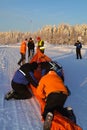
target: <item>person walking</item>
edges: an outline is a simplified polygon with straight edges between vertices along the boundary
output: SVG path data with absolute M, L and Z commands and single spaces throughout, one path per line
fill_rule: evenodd
M 26 56 L 26 49 L 27 39 L 25 39 L 21 44 L 20 48 L 20 52 L 21 56 L 20 60 L 18 61 L 18 65 L 20 65 L 20 66 L 24 64 L 25 64 Z
M 44 44 L 44 41 L 40 39 L 42 38 L 38 37 L 37 38 L 37 49 L 41 49 L 40 50 L 43 54 L 45 50 Z
M 60 76 L 58 76 L 58 74 L 53 70 L 49 70 L 47 74 L 43 76 L 39 82 L 38 86 L 37 87 L 37 93 L 39 96 L 41 98 L 46 101 L 46 103 L 43 114 L 42 115 L 43 119 L 45 120 L 44 124 L 44 130 L 45 130 L 45 129 L 50 130 L 52 119 L 53 121 L 54 111 L 56 110 L 62 114 L 63 114 L 63 109 L 64 111 L 63 107 L 67 98 L 69 95 L 69 94 L 68 90 L 64 84 L 64 83 Z
M 79 59 L 79 58 L 82 59 L 82 57 L 81 52 L 82 44 L 78 39 L 77 42 L 73 45 L 76 46 L 76 58 Z
M 38 67 L 38 66 L 37 62 L 34 62 L 30 63 L 26 63 L 19 68 L 15 73 L 13 77 L 11 82 L 12 90 L 5 95 L 5 99 L 8 100 L 13 98 L 16 99 L 28 99 L 32 97 L 32 95 L 30 91 L 29 92 L 29 87 L 28 87 L 30 83 L 35 87 L 37 87 L 38 83 L 37 79 L 34 77 L 34 69 L 35 71 Z
M 30 38 L 28 42 L 28 61 L 29 63 L 34 54 L 35 46 L 34 42 L 30 36 Z

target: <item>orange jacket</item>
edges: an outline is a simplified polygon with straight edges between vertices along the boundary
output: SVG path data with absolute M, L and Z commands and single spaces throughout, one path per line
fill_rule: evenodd
M 21 44 L 20 49 L 20 53 L 21 53 L 25 54 L 26 52 L 26 41 L 23 41 Z
M 56 73 L 57 72 L 51 71 L 50 71 L 44 76 L 43 76 L 39 82 L 39 84 L 37 88 L 37 94 L 42 98 L 46 98 L 50 93 L 54 92 L 58 92 L 62 91 L 63 92 L 68 96 L 68 92 L 65 86 L 64 85 L 64 84 L 62 80 Z

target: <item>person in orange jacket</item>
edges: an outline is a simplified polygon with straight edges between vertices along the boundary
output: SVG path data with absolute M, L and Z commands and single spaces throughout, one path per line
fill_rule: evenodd
M 62 114 L 63 114 L 63 107 L 66 100 L 69 95 L 68 89 L 67 88 L 64 84 L 63 80 L 58 75 L 55 71 L 51 70 L 47 73 L 47 74 L 43 76 L 39 82 L 39 85 L 37 87 L 37 93 L 40 97 L 41 98 L 47 101 L 46 102 L 46 103 L 43 114 L 42 115 L 43 119 L 45 120 L 44 124 L 44 130 L 45 130 L 45 129 L 50 130 L 51 124 L 51 122 L 53 118 L 54 111 L 56 110 Z
M 27 42 L 27 39 L 26 39 L 21 43 L 20 50 L 21 57 L 18 63 L 18 65 L 22 66 L 21 65 L 22 62 L 22 65 L 26 63 L 25 62 L 26 56 L 25 58 L 26 54 L 26 50 L 27 44 L 26 46 Z

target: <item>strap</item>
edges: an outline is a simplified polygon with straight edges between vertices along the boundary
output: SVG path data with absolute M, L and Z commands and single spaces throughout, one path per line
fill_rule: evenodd
M 23 71 L 19 69 L 20 73 L 21 72 L 25 77 L 26 75 Z

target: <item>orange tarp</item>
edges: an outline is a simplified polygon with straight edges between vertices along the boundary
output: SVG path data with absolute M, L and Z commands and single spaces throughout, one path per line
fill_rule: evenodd
M 52 122 L 51 130 L 82 130 L 82 128 L 76 124 L 74 123 L 66 117 L 63 116 L 57 112 L 55 112 L 53 121 Z M 31 85 L 31 88 L 34 95 L 37 99 L 38 100 L 41 107 L 41 112 L 42 114 L 44 110 L 45 102 L 37 95 L 36 91 L 36 88 Z
M 54 116 L 52 123 L 51 130 L 82 130 L 82 128 L 77 125 L 67 118 L 63 116 L 57 112 L 56 113 L 55 111 Z M 38 50 L 37 52 L 32 59 L 31 62 L 35 61 L 40 62 L 47 61 L 51 61 L 51 59 L 50 58 L 43 54 Z M 30 85 L 32 91 L 34 95 L 37 99 L 38 100 L 41 107 L 41 113 L 43 113 L 45 105 L 45 101 L 44 101 L 38 96 L 36 92 L 36 88 L 34 86 Z M 40 80 L 41 76 L 41 74 L 39 70 L 37 70 L 37 72 L 36 70 L 34 74 L 38 81 Z
M 51 61 L 51 57 L 50 59 L 47 55 L 44 54 L 38 49 L 36 53 L 31 60 L 30 63 L 35 61 L 36 62 L 41 63 L 39 62 Z

